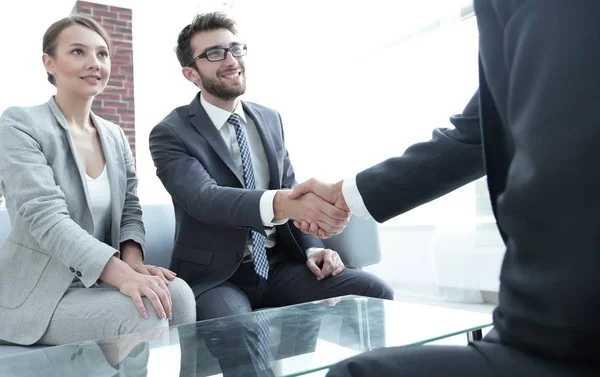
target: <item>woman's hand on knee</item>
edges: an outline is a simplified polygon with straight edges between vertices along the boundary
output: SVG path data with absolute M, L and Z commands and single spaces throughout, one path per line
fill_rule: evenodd
M 152 275 L 160 277 L 167 285 L 176 277 L 176 273 L 165 268 L 157 266 L 145 264 L 140 264 L 136 265 L 131 266 L 133 270 L 141 274 L 148 275 Z
M 163 277 L 149 275 L 138 273 L 133 273 L 119 288 L 121 293 L 131 297 L 138 311 L 145 319 L 149 317 L 143 302 L 142 297 L 146 297 L 150 302 L 154 308 L 159 318 L 166 319 L 172 318 L 172 303 L 171 296 Z

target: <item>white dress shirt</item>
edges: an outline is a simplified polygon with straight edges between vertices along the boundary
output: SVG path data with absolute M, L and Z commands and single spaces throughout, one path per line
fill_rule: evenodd
M 362 197 L 357 187 L 356 180 L 356 176 L 354 176 L 343 180 L 342 187 L 342 191 L 344 199 L 346 203 L 353 215 L 365 219 L 371 219 L 372 217 L 365 205 Z
M 289 219 L 285 219 L 277 222 L 273 222 L 274 216 L 273 200 L 278 190 L 269 190 L 269 183 L 270 179 L 269 168 L 265 150 L 256 126 L 251 118 L 246 116 L 240 101 L 234 111 L 240 118 L 242 123 L 245 127 L 248 144 L 255 180 L 255 188 L 266 190 L 261 197 L 259 207 L 261 219 L 264 226 L 267 237 L 265 241 L 265 248 L 274 248 L 276 236 L 276 230 L 273 226 L 285 224 Z M 243 166 L 234 126 L 227 122 L 232 113 L 226 110 L 220 108 L 208 102 L 201 93 L 200 101 L 207 114 L 219 132 L 231 154 L 237 171 L 243 176 Z M 244 256 L 252 253 L 252 245 L 251 238 L 248 237 Z M 306 250 L 307 258 L 313 253 L 323 249 L 321 248 L 311 247 Z

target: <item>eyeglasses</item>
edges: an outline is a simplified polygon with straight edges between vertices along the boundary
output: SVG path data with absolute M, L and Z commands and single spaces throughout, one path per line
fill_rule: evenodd
M 187 64 L 187 67 L 191 65 L 196 61 L 200 59 L 205 58 L 211 62 L 215 62 L 225 60 L 227 56 L 227 52 L 230 51 L 233 57 L 240 57 L 246 55 L 247 51 L 247 47 L 246 44 L 235 44 L 228 48 L 217 48 L 208 50 L 200 54 Z

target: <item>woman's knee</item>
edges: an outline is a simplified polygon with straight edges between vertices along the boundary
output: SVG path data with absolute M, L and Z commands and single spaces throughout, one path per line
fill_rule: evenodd
M 111 314 L 107 320 L 105 328 L 105 337 L 117 336 L 145 331 L 158 330 L 164 328 L 168 328 L 169 324 L 167 320 L 160 318 L 151 302 L 147 298 L 143 297 L 143 304 L 149 317 L 144 318 L 138 311 L 132 300 L 127 297 L 128 300 L 124 300 L 123 305 L 111 308 Z
M 168 287 L 172 298 L 172 318 L 170 322 L 171 325 L 177 325 L 196 322 L 196 308 L 195 297 L 192 290 L 186 282 L 180 278 L 176 278 L 170 282 Z

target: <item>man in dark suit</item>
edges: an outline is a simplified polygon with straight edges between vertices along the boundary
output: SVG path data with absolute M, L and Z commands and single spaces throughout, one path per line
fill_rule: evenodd
M 242 313 L 263 307 L 276 307 L 350 294 L 392 299 L 393 292 L 384 282 L 363 271 L 345 269 L 337 252 L 323 247 L 322 241 L 304 234 L 289 224 L 289 219 L 310 219 L 333 232 L 338 232 L 347 224 L 349 212 L 341 210 L 312 194 L 295 200 L 288 199 L 289 189 L 296 184 L 293 170 L 284 142 L 281 120 L 278 112 L 257 104 L 239 101 L 246 87 L 246 68 L 243 57 L 247 46 L 238 40 L 234 21 L 219 12 L 197 15 L 180 33 L 176 51 L 184 77 L 201 89 L 191 103 L 174 110 L 151 131 L 150 148 L 158 176 L 173 199 L 176 218 L 176 233 L 171 268 L 191 286 L 196 296 L 198 320 Z
M 597 234 L 600 227 L 600 177 L 593 168 L 600 160 L 600 25 L 600 2 L 591 0 L 475 0 L 475 7 L 480 33 L 480 79 L 479 96 L 474 96 L 460 116 L 451 118 L 456 130 L 435 130 L 433 140 L 410 147 L 403 156 L 388 160 L 358 174 L 355 179 L 329 186 L 313 180 L 299 186 L 296 196 L 313 191 L 344 208 L 383 221 L 444 194 L 480 176 L 484 163 L 494 212 L 507 249 L 500 278 L 499 304 L 494 313 L 494 329 L 484 340 L 465 347 L 416 347 L 382 349 L 347 360 L 331 368 L 328 376 L 384 376 L 421 377 L 454 376 L 600 376 L 600 302 L 597 294 L 600 290 L 600 239 Z M 299 225 L 307 232 L 327 237 L 327 232 L 308 222 Z M 485 163 L 479 158 L 482 145 Z

